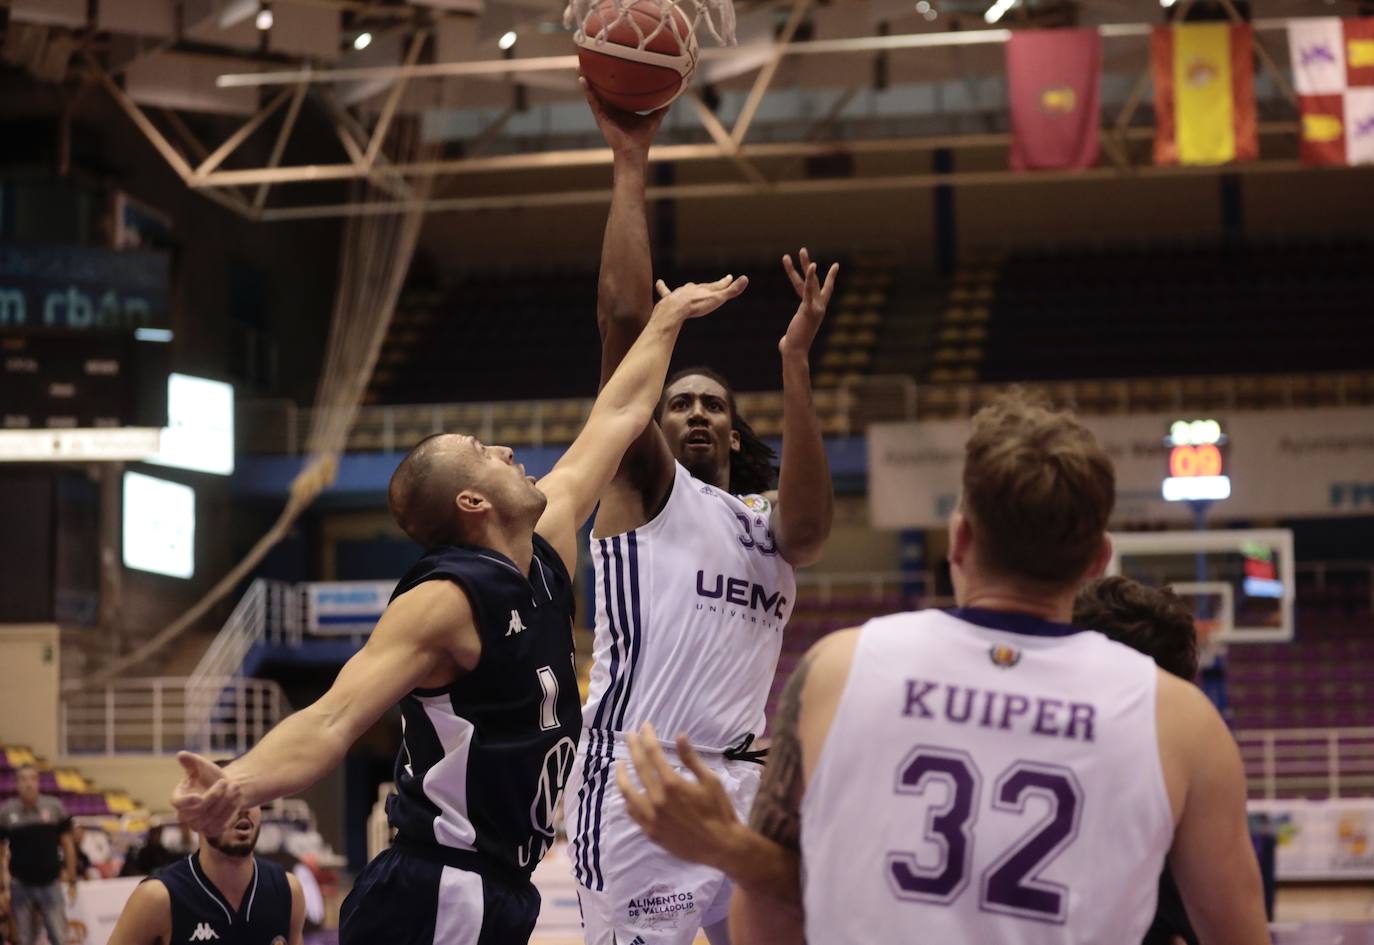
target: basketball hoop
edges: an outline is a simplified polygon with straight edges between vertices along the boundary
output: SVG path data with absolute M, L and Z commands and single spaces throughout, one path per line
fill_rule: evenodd
M 684 49 L 691 48 L 695 59 L 696 35 L 699 26 L 704 23 L 708 33 L 721 45 L 735 45 L 735 12 L 731 0 L 618 0 L 612 0 L 615 15 L 611 17 L 596 16 L 595 22 L 588 22 L 598 10 L 607 8 L 606 0 L 570 0 L 564 14 L 564 25 L 573 31 L 578 46 L 604 45 L 612 33 L 623 27 L 629 27 L 638 38 L 637 49 L 647 53 L 649 44 L 666 29 L 676 34 Z M 660 10 L 657 26 L 646 30 L 638 18 L 631 13 L 632 8 L 642 8 L 651 3 Z M 644 61 L 658 62 L 656 57 Z

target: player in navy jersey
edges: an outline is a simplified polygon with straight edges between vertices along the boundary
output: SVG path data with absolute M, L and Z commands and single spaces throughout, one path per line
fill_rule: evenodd
M 126 904 L 109 941 L 111 945 L 191 945 L 196 942 L 220 945 L 301 945 L 305 913 L 304 895 L 299 882 L 279 865 L 253 856 L 261 821 L 260 807 L 239 809 L 222 833 L 203 837 L 200 850 L 167 865 L 137 887 Z
M 220 825 L 239 806 L 299 792 L 337 765 L 354 740 L 396 702 L 401 704 L 403 736 L 388 813 L 397 841 L 362 872 L 341 913 L 341 945 L 492 945 L 527 942 L 538 914 L 539 896 L 528 878 L 554 837 L 554 817 L 581 730 L 572 641 L 573 589 L 568 567 L 575 564 L 577 533 L 627 448 L 649 421 L 679 330 L 686 319 L 706 314 L 743 291 L 748 280 L 727 277 L 708 285 L 686 285 L 670 294 L 662 283 L 649 327 L 602 390 L 580 435 L 543 481 L 528 477 L 510 449 L 451 434 L 431 437 L 414 448 L 394 473 L 389 492 L 390 509 L 406 533 L 429 550 L 403 579 L 365 647 L 349 661 L 322 699 L 281 723 L 254 749 L 222 771 L 194 755 L 179 756 L 187 774 L 172 800 L 193 827 Z

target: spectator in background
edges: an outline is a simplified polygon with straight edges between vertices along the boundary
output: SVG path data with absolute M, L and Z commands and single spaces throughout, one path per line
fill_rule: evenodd
M 70 818 L 59 800 L 39 794 L 39 772 L 34 765 L 22 765 L 17 772 L 18 796 L 0 805 L 0 839 L 9 849 L 9 864 L 0 893 L 7 893 L 18 929 L 18 945 L 33 945 L 38 941 L 40 920 L 52 945 L 64 945 L 68 925 L 61 879 L 71 890 L 75 885 L 77 859 Z
M 168 849 L 163 843 L 163 826 L 159 824 L 151 827 L 147 835 L 144 845 L 130 852 L 126 858 L 121 870 L 120 876 L 144 876 L 151 875 L 179 858 L 179 854 Z

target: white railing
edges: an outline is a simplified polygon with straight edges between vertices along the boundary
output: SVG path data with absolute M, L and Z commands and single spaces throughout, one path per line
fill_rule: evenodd
M 225 697 L 224 693 L 215 692 L 211 680 L 232 680 L 238 678 L 248 654 L 256 644 L 268 640 L 299 644 L 304 618 L 302 591 L 296 586 L 285 582 L 256 579 L 251 584 L 187 680 L 187 690 L 197 694 L 197 700 L 189 708 L 192 727 L 208 725 L 217 704 Z
M 275 681 L 234 677 L 209 678 L 149 677 L 115 680 L 102 687 L 65 695 L 60 706 L 61 754 L 142 754 L 167 755 L 181 750 L 238 755 L 250 748 L 290 709 L 280 687 Z
M 1374 796 L 1374 727 L 1358 728 L 1332 728 L 1256 730 L 1235 732 L 1244 764 L 1250 798 L 1270 799 L 1285 797 L 1329 798 Z

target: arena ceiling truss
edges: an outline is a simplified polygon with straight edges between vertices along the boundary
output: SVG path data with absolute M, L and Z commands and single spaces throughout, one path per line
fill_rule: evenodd
M 485 154 L 515 110 L 514 105 L 473 138 L 461 142 L 461 156 L 428 153 L 420 159 L 393 160 L 387 138 L 400 121 L 416 120 L 401 107 L 409 88 L 422 83 L 483 77 L 536 82 L 541 75 L 568 79 L 578 63 L 575 54 L 423 63 L 422 56 L 433 47 L 426 25 L 410 27 L 397 64 L 351 68 L 305 67 L 219 73 L 218 88 L 259 91 L 261 107 L 213 148 L 196 136 L 173 108 L 150 109 L 134 100 L 95 55 L 85 52 L 82 63 L 188 186 L 252 220 L 277 221 L 383 213 L 418 207 L 433 213 L 523 207 L 552 207 L 606 202 L 608 189 L 564 186 L 552 171 L 609 165 L 612 154 L 602 146 Z M 702 49 L 703 65 L 750 57 L 738 68 L 748 92 L 731 125 L 722 121 L 696 88 L 686 93 L 682 106 L 700 125 L 699 141 L 656 145 L 650 157 L 655 162 L 716 162 L 734 173 L 710 182 L 650 186 L 649 200 L 821 194 L 951 186 L 998 186 L 1057 181 L 1220 173 L 1218 168 L 1154 166 L 1145 156 L 1154 129 L 1135 120 L 1150 87 L 1149 69 L 1139 74 L 1116 116 L 1101 129 L 1104 163 L 1084 171 L 1023 173 L 999 169 L 866 175 L 796 176 L 800 160 L 1005 148 L 1011 140 L 1008 132 L 832 138 L 820 133 L 847 99 L 841 94 L 828 113 L 795 140 L 749 141 L 750 131 L 785 62 L 948 48 L 997 47 L 1009 40 L 1011 30 L 926 31 L 826 39 L 798 39 L 798 31 L 812 10 L 813 0 L 792 0 L 771 43 L 763 49 Z M 340 150 L 336 163 L 281 164 L 307 101 L 330 122 Z M 387 198 L 369 202 L 338 202 L 336 187 L 328 201 L 268 202 L 275 187 L 367 179 L 385 190 Z M 1291 107 L 1297 105 L 1293 89 L 1265 43 L 1281 43 L 1287 19 L 1252 19 L 1259 64 Z M 272 148 L 256 166 L 224 165 L 263 126 L 276 128 Z M 1153 24 L 1118 22 L 1098 25 L 1106 41 L 1145 45 Z M 1296 159 L 1271 158 L 1224 167 L 1226 173 L 1257 174 L 1294 171 L 1302 167 Z M 366 112 L 345 104 L 337 89 L 368 82 L 377 89 Z M 1295 135 L 1296 117 L 1260 122 L 1261 135 Z M 420 197 L 414 182 L 432 175 L 435 185 Z M 1236 17 L 1231 0 L 1219 0 Z M 311 188 L 291 186 L 293 196 Z

